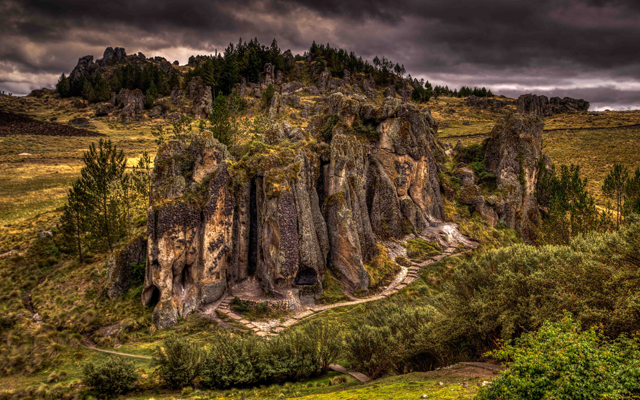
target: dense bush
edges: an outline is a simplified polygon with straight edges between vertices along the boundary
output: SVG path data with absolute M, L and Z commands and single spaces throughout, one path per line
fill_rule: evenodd
M 158 366 L 156 371 L 162 382 L 167 386 L 171 388 L 178 389 L 190 385 L 199 376 L 201 367 L 205 354 L 201 347 L 185 338 L 173 335 L 167 338 L 163 343 L 163 347 L 157 347 L 154 352 L 153 357 L 153 364 Z
M 244 337 L 230 334 L 221 334 L 208 341 L 206 351 L 186 339 L 174 336 L 167 338 L 162 348 L 157 348 L 154 354 L 154 364 L 158 365 L 157 373 L 164 384 L 172 388 L 181 388 L 190 385 L 198 378 L 203 386 L 210 388 L 225 388 L 233 386 L 251 386 L 307 379 L 327 371 L 329 364 L 334 363 L 342 349 L 342 336 L 337 326 L 321 321 L 313 321 L 300 328 L 285 332 L 269 340 L 255 336 Z
M 617 232 L 584 234 L 572 239 L 568 246 L 543 246 L 538 248 L 526 245 L 518 245 L 485 252 L 458 265 L 443 293 L 434 300 L 434 305 L 444 314 L 442 323 L 438 325 L 435 340 L 446 344 L 451 353 L 463 354 L 467 357 L 478 357 L 492 348 L 497 340 L 516 338 L 524 332 L 536 330 L 546 321 L 556 321 L 562 318 L 564 309 L 569 312 L 585 327 L 602 325 L 607 336 L 616 337 L 623 333 L 636 333 L 640 324 L 640 316 L 637 312 L 637 305 L 640 299 L 640 223 L 635 223 Z
M 119 356 L 110 357 L 102 364 L 95 365 L 92 363 L 85 364 L 83 368 L 83 383 L 89 388 L 100 395 L 108 397 L 123 394 L 135 388 L 135 384 L 139 377 L 134 364 L 132 361 Z
M 637 340 L 623 339 L 609 343 L 597 329 L 582 331 L 579 324 L 567 317 L 558 323 L 545 323 L 537 333 L 524 333 L 521 338 L 490 354 L 497 358 L 510 361 L 509 369 L 478 393 L 479 400 L 506 400 L 571 399 L 636 398 L 640 393 L 640 346 Z
M 244 386 L 302 380 L 319 374 L 326 371 L 329 364 L 335 361 L 340 351 L 342 341 L 339 330 L 335 326 L 317 321 L 298 329 L 284 333 L 269 340 L 253 336 L 245 338 L 237 336 L 222 335 L 209 342 L 209 350 L 202 366 L 202 382 L 204 386 L 212 388 L 224 388 L 232 386 Z
M 379 377 L 391 372 L 404 373 L 416 370 L 428 370 L 438 365 L 441 351 L 432 339 L 433 323 L 438 317 L 437 311 L 432 307 L 398 303 L 383 303 L 373 308 L 360 320 L 354 322 L 350 333 L 346 339 L 346 351 L 353 368 L 364 373 L 373 378 Z

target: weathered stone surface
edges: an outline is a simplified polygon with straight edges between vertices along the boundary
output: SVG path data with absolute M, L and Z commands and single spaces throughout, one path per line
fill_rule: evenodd
M 590 103 L 582 99 L 575 99 L 567 97 L 563 98 L 555 97 L 549 99 L 545 96 L 540 96 L 532 94 L 526 94 L 520 96 L 517 100 L 517 105 L 518 113 L 527 114 L 531 114 L 539 116 L 549 116 L 560 113 L 564 113 L 580 111 L 588 111 Z
M 444 154 L 431 127 L 436 125 L 428 110 L 394 99 L 388 99 L 380 106 L 370 104 L 365 96 L 349 96 L 338 92 L 322 99 L 313 106 L 315 115 L 304 129 L 273 121 L 266 124 L 260 140 L 270 148 L 252 163 L 251 176 L 236 163 L 231 171 L 225 160 L 231 158 L 222 145 L 170 142 L 159 147 L 153 174 L 149 215 L 149 261 L 143 299 L 147 304 L 155 304 L 154 321 L 160 326 L 172 325 L 179 316 L 187 315 L 203 304 L 219 298 L 227 288 L 232 291 L 247 287 L 268 292 L 281 300 L 296 292 L 300 302 L 312 302 L 322 291 L 322 282 L 328 268 L 343 281 L 348 290 L 369 290 L 369 274 L 364 266 L 378 254 L 377 239 L 399 239 L 408 234 L 421 232 L 444 215 L 437 174 L 436 158 Z M 276 92 L 268 113 L 275 117 L 289 100 Z M 286 142 L 302 142 L 292 153 L 278 153 L 292 144 Z M 206 206 L 218 211 L 209 214 Z
M 192 79 L 188 87 L 188 95 L 193 101 L 193 112 L 195 119 L 201 119 L 206 118 L 212 109 L 212 94 L 211 87 L 204 85 L 199 77 Z
M 303 89 L 306 91 L 311 95 L 315 96 L 319 96 L 320 94 L 320 92 L 316 86 L 310 86 Z
M 95 116 L 99 117 L 102 116 L 106 116 L 110 114 L 114 110 L 114 106 L 110 103 L 101 103 L 96 106 Z
M 177 86 L 176 86 L 172 89 L 171 96 L 171 101 L 174 105 L 178 105 L 182 97 L 182 90 Z
M 396 90 L 395 86 L 388 86 L 384 91 L 384 97 L 388 97 L 395 98 L 396 94 Z
M 159 148 L 152 177 L 151 204 L 148 213 L 148 229 L 149 241 L 143 297 L 144 304 L 155 305 L 153 316 L 154 323 L 161 328 L 176 324 L 178 316 L 184 317 L 195 311 L 202 304 L 207 304 L 220 298 L 226 289 L 228 272 L 230 267 L 233 231 L 234 199 L 227 187 L 229 176 L 226 159 L 230 158 L 226 148 L 208 135 L 203 134 L 194 138 L 189 146 L 175 141 L 167 143 Z
M 305 88 L 303 86 L 300 82 L 294 81 L 287 83 L 282 86 L 281 91 L 282 95 L 287 95 L 301 91 Z
M 317 83 L 317 87 L 319 91 L 319 92 L 324 94 L 327 88 L 327 85 L 331 76 L 331 75 L 330 71 L 326 68 L 325 69 L 320 75 L 318 78 Z
M 106 290 L 107 296 L 111 299 L 119 298 L 129 290 L 133 278 L 132 274 L 133 264 L 144 264 L 147 256 L 147 241 L 143 236 L 139 236 L 131 241 L 121 250 L 111 255 L 108 261 L 108 267 L 106 281 Z
M 504 205 L 498 211 L 499 218 L 509 227 L 518 231 L 525 240 L 531 240 L 535 238 L 535 228 L 538 224 L 539 214 L 535 194 L 539 164 L 542 157 L 542 138 L 544 122 L 537 116 L 517 113 L 505 117 L 497 123 L 493 130 L 485 151 L 485 163 L 487 170 L 496 175 L 498 187 L 505 195 Z
M 484 110 L 485 109 L 498 110 L 503 108 L 509 105 L 513 104 L 513 102 L 492 97 L 479 97 L 472 95 L 465 100 L 465 104 L 468 106 L 473 107 Z
M 116 106 L 121 109 L 120 116 L 121 121 L 127 123 L 130 119 L 134 118 L 144 111 L 144 94 L 138 89 L 131 90 L 122 88 L 116 98 Z

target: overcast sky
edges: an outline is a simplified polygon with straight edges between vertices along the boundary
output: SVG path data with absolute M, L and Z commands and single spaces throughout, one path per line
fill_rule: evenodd
M 147 56 L 160 56 L 185 63 L 191 54 L 208 54 L 224 48 L 229 43 L 256 37 L 267 46 L 276 37 L 281 49 L 301 53 L 308 49 L 313 40 L 350 50 L 370 60 L 377 54 L 402 64 L 415 77 L 423 77 L 435 84 L 478 86 L 486 86 L 495 92 L 511 96 L 527 93 L 580 97 L 590 101 L 593 109 L 616 108 L 640 108 L 640 0 L 603 1 L 597 0 L 450 0 L 440 1 L 418 0 L 269 0 L 265 1 L 165 0 L 109 0 L 96 2 L 84 0 L 0 0 L 0 90 L 24 95 L 34 88 L 52 87 L 61 73 L 70 73 L 80 56 L 91 54 L 100 59 L 106 46 L 124 46 L 128 54 L 141 51 Z

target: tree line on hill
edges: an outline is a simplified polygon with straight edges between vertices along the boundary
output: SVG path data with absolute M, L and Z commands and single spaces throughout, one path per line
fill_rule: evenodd
M 313 62 L 314 70 L 318 72 L 328 69 L 333 77 L 343 78 L 345 69 L 354 74 L 362 73 L 371 76 L 378 87 L 394 85 L 407 85 L 413 88 L 413 101 L 426 102 L 432 97 L 444 96 L 465 97 L 472 95 L 480 97 L 490 97 L 494 94 L 485 88 L 471 88 L 464 86 L 459 89 L 450 90 L 447 86 L 433 86 L 429 81 L 414 79 L 410 74 L 405 78 L 405 67 L 386 58 L 375 56 L 372 64 L 351 52 L 333 47 L 329 44 L 318 44 L 314 41 L 307 52 L 302 55 L 292 55 L 290 51 L 282 52 L 274 38 L 270 46 L 263 45 L 255 38 L 247 42 L 240 39 L 237 44 L 230 43 L 223 52 L 205 56 L 191 57 L 190 62 L 194 67 L 183 75 L 174 68 L 167 72 L 150 62 L 141 67 L 129 64 L 121 65 L 107 78 L 99 69 L 85 76 L 71 79 L 62 73 L 55 88 L 62 98 L 73 97 L 81 97 L 92 103 L 96 103 L 109 101 L 111 92 L 119 93 L 121 89 L 139 89 L 145 94 L 147 106 L 152 106 L 156 97 L 169 95 L 173 87 L 179 86 L 186 87 L 193 78 L 198 77 L 216 93 L 230 94 L 235 84 L 240 83 L 243 77 L 249 82 L 258 83 L 267 63 L 273 64 L 275 70 L 282 71 L 285 77 L 291 77 L 296 61 Z

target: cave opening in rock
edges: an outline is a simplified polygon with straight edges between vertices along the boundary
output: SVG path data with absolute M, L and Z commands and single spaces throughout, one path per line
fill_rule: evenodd
M 179 284 L 181 287 L 183 291 L 185 291 L 190 287 L 193 282 L 193 279 L 191 271 L 191 265 L 185 265 L 185 266 L 182 270 L 179 277 Z
M 159 289 L 155 286 L 151 286 L 146 289 L 143 293 L 143 302 L 145 306 L 148 306 L 153 307 L 159 302 L 161 294 Z
M 256 180 L 252 179 L 250 184 L 249 203 L 249 226 L 248 271 L 249 276 L 253 276 L 255 273 L 257 265 L 258 251 L 258 225 L 256 191 Z
M 312 268 L 304 268 L 299 271 L 296 276 L 295 281 L 295 285 L 314 285 L 317 281 L 317 272 Z

